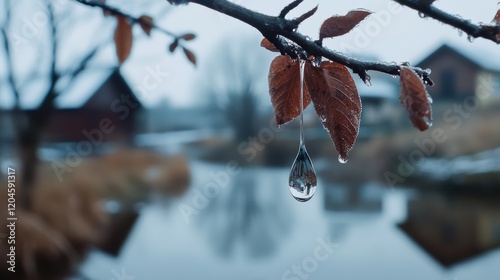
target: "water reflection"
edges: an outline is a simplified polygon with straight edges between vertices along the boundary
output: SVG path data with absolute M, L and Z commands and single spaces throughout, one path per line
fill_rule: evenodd
M 200 217 L 200 224 L 206 232 L 206 237 L 210 240 L 210 244 L 221 256 L 228 257 L 235 253 L 240 245 L 243 253 L 256 258 L 267 256 L 274 252 L 288 232 L 293 221 L 293 217 L 289 214 L 288 205 L 281 202 L 284 198 L 276 188 L 286 188 L 286 182 L 278 182 L 276 176 L 267 176 L 262 170 L 251 168 L 253 169 L 244 169 L 237 175 L 231 178 L 230 184 L 225 191 L 210 201 L 209 205 Z
M 418 196 L 408 202 L 407 220 L 400 224 L 401 229 L 438 262 L 446 267 L 496 248 L 500 247 L 500 199 L 488 197 L 474 197 L 462 195 L 445 196 L 441 194 L 427 193 Z
M 385 191 L 384 187 L 376 184 L 356 184 L 352 185 L 344 184 L 342 185 L 327 185 L 326 187 L 324 201 L 325 199 L 325 210 L 336 212 L 347 212 L 370 213 L 380 213 L 382 209 L 382 201 Z
M 172 207 L 165 207 L 159 203 L 154 203 L 143 208 L 135 226 L 117 258 L 105 261 L 102 255 L 92 253 L 80 271 L 89 279 L 111 279 L 111 269 L 127 268 L 127 272 L 139 279 L 237 279 L 241 280 L 306 279 L 285 273 L 297 266 L 303 268 L 313 258 L 318 239 L 330 241 L 338 245 L 326 260 L 317 262 L 317 270 L 307 270 L 308 279 L 400 279 L 411 280 L 434 279 L 469 279 L 496 280 L 500 255 L 498 247 L 500 205 L 497 199 L 459 196 L 449 197 L 399 189 L 387 190 L 373 184 L 359 184 L 359 189 L 348 184 L 338 185 L 328 184 L 320 175 L 317 194 L 308 203 L 298 203 L 289 194 L 287 183 L 289 168 L 242 168 L 238 176 L 230 176 L 229 184 L 215 197 L 187 222 L 177 205 L 193 205 L 192 199 L 210 179 L 210 174 L 225 170 L 223 165 L 195 162 L 193 166 L 193 184 L 186 194 Z M 451 256 L 449 262 L 457 265 L 443 267 L 432 256 Z M 455 262 L 476 255 L 472 261 Z

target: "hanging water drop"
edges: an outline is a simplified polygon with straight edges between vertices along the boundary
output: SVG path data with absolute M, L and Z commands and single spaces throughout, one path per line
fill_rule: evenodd
M 340 163 L 344 164 L 347 163 L 348 159 L 343 157 L 340 155 L 339 155 L 338 159 Z
M 304 202 L 310 200 L 316 192 L 317 180 L 315 171 L 311 160 L 308 154 L 304 144 L 299 147 L 299 150 L 290 172 L 289 181 L 290 192 L 295 199 L 300 202 Z
M 426 19 L 427 17 L 427 15 L 425 13 L 421 12 L 418 13 L 418 14 L 420 18 Z
M 463 35 L 463 31 L 460 29 L 458 29 L 458 33 L 459 37 L 462 37 Z
M 427 127 L 431 127 L 433 125 L 432 121 L 433 120 L 426 116 L 423 117 L 424 122 L 429 126 Z
M 362 81 L 366 84 L 364 85 L 371 86 L 372 86 L 371 80 L 371 76 L 367 75 L 365 79 Z
M 467 40 L 471 43 L 473 43 L 475 39 L 472 35 L 468 35 Z
M 429 103 L 433 103 L 433 99 L 427 92 L 426 96 Z
M 300 115 L 300 144 L 298 153 L 292 165 L 289 177 L 289 188 L 290 192 L 295 199 L 300 202 L 304 202 L 310 200 L 315 193 L 317 184 L 316 174 L 310 157 L 307 152 L 304 141 L 303 122 L 303 98 L 304 76 L 305 61 L 300 61 L 300 106 L 301 110 Z

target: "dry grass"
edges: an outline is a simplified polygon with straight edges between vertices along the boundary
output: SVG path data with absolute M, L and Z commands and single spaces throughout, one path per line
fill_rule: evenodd
M 65 174 L 62 181 L 58 179 L 50 163 L 42 163 L 38 169 L 36 183 L 33 189 L 33 197 L 31 212 L 17 210 L 18 221 L 16 239 L 18 254 L 17 261 L 23 264 L 24 273 L 32 279 L 43 279 L 42 275 L 37 278 L 40 261 L 44 263 L 53 261 L 60 262 L 62 257 L 70 267 L 89 246 L 97 243 L 102 238 L 103 230 L 109 223 L 109 217 L 102 206 L 104 201 L 111 198 L 129 202 L 145 199 L 148 192 L 153 191 L 170 196 L 176 196 L 182 194 L 188 187 L 190 174 L 187 161 L 183 155 L 172 157 L 166 157 L 147 151 L 121 151 L 104 157 L 87 158 L 70 174 Z M 3 201 L 7 201 L 7 195 L 6 188 L 2 188 L 0 197 Z M 0 216 L 5 222 L 6 214 L 6 207 L 1 207 Z M 19 181 L 16 190 L 18 200 L 21 186 Z M 1 242 L 2 252 L 6 252 L 6 242 Z M 2 267 L 6 264 L 4 260 L 5 254 L 2 254 Z

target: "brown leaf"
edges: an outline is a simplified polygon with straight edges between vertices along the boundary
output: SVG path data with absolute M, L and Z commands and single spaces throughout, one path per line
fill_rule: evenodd
M 500 9 L 499 9 L 496 14 L 493 20 L 496 24 L 496 25 L 500 26 Z
M 339 159 L 345 162 L 348 158 L 348 153 L 352 148 L 358 135 L 361 115 L 361 102 L 354 80 L 346 67 L 336 62 L 325 61 L 320 64 L 319 68 L 306 63 L 306 71 L 305 80 L 313 102 L 315 110 L 323 125 L 330 135 L 340 156 Z
M 174 40 L 169 46 L 169 50 L 172 54 L 175 51 L 178 46 L 178 42 L 179 44 L 178 40 Z
M 432 118 L 431 101 L 429 96 L 421 79 L 413 70 L 406 66 L 402 66 L 400 72 L 400 101 L 409 113 L 410 120 L 415 127 L 422 131 L 428 129 L 432 124 Z
M 139 22 L 140 26 L 145 33 L 149 36 L 154 25 L 154 22 L 152 17 L 145 15 L 144 15 L 139 18 Z
M 274 52 L 279 52 L 279 51 L 267 38 L 263 38 L 263 39 L 260 44 L 261 47 L 263 47 L 268 50 Z
M 188 33 L 183 35 L 180 37 L 184 40 L 188 41 L 192 40 L 196 38 L 196 35 L 191 33 Z
M 274 109 L 276 124 L 281 125 L 287 123 L 299 115 L 301 110 L 300 105 L 300 68 L 298 60 L 292 60 L 289 56 L 281 55 L 274 59 L 271 64 L 268 78 L 271 101 Z M 309 105 L 311 101 L 309 93 L 304 82 L 303 103 L 304 109 Z
M 133 38 L 132 31 L 132 27 L 129 22 L 127 18 L 121 15 L 117 15 L 117 26 L 114 35 L 114 39 L 116 47 L 116 51 L 119 62 L 122 63 L 127 59 L 130 54 L 132 48 Z
M 349 32 L 357 25 L 369 15 L 372 13 L 366 10 L 352 10 L 344 16 L 335 16 L 331 17 L 324 21 L 320 29 L 320 39 L 321 39 L 343 35 Z
M 183 48 L 184 53 L 190 62 L 194 65 L 196 65 L 196 57 L 193 52 L 188 49 L 184 47 Z

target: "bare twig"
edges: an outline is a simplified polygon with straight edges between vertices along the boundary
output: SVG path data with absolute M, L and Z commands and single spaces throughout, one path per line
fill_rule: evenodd
M 480 37 L 494 42 L 500 45 L 500 38 L 496 36 L 500 33 L 500 27 L 496 26 L 480 24 L 473 24 L 470 20 L 464 19 L 448 13 L 435 7 L 433 4 L 426 1 L 418 0 L 393 0 L 400 4 L 406 6 L 415 10 L 422 14 L 423 16 L 427 16 L 449 25 L 463 31 L 463 32 L 467 33 L 470 38 L 478 38 Z
M 12 91 L 14 95 L 15 103 L 15 108 L 20 109 L 20 97 L 18 85 L 16 80 L 14 76 L 13 58 L 10 47 L 10 43 L 8 35 L 8 29 L 10 28 L 11 18 L 11 6 L 10 8 L 11 1 L 9 0 L 4 1 L 5 14 L 5 18 L 2 27 L 0 31 L 2 35 L 4 43 L 5 54 L 6 58 L 5 61 L 7 69 L 7 80 L 10 85 Z
M 131 22 L 146 25 L 163 33 L 174 38 L 174 39 L 178 39 L 182 36 L 176 35 L 176 34 L 165 29 L 149 21 L 141 19 L 140 17 L 135 17 L 131 15 L 121 11 L 118 9 L 113 7 L 106 4 L 95 1 L 81 0 L 74 0 L 82 4 L 93 7 L 97 7 L 103 10 L 108 12 L 113 15 L 119 15 L 127 17 Z
M 89 63 L 95 56 L 101 48 L 101 46 L 97 45 L 90 51 L 84 56 L 76 68 L 72 70 L 67 73 L 70 77 L 70 80 L 67 85 L 66 85 L 64 90 L 61 90 L 61 92 L 66 92 L 76 81 L 76 77 L 82 73 L 82 72 L 88 68 L 89 64 Z
M 279 15 L 280 18 L 285 18 L 285 17 L 288 13 L 299 5 L 304 1 L 302 0 L 294 0 L 293 2 L 283 8 Z
M 45 116 L 50 115 L 46 112 L 50 112 L 53 108 L 53 102 L 58 95 L 55 89 L 56 86 L 60 77 L 60 76 L 56 68 L 57 62 L 58 43 L 57 40 L 57 29 L 55 21 L 53 8 L 50 0 L 47 4 L 47 8 L 49 16 L 50 35 L 51 49 L 51 62 L 49 71 L 50 75 L 49 79 L 50 81 L 50 85 L 44 98 L 40 106 L 37 110 L 35 115 L 37 116 L 34 121 L 41 124 L 45 121 Z

